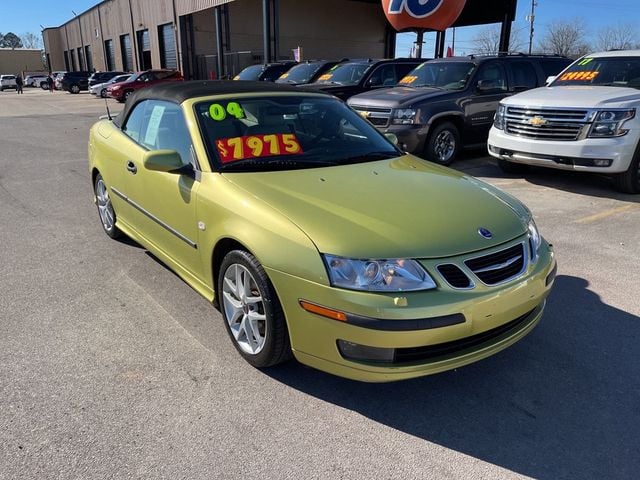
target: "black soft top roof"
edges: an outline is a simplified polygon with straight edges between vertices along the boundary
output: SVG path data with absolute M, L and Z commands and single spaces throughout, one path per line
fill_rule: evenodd
M 124 110 L 116 119 L 115 123 L 119 125 L 125 119 L 133 106 L 143 100 L 151 99 L 168 101 L 179 104 L 188 99 L 205 96 L 234 94 L 239 93 L 250 93 L 287 92 L 308 93 L 296 87 L 284 84 L 276 84 L 271 82 L 249 81 L 215 80 L 209 81 L 199 81 L 169 82 L 145 88 L 138 90 L 127 99 Z

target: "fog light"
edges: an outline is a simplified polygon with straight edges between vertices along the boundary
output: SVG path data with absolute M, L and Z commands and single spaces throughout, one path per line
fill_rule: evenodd
M 593 161 L 594 165 L 594 166 L 601 167 L 608 167 L 611 165 L 612 161 L 613 160 L 607 159 L 596 159 Z
M 393 363 L 395 353 L 395 349 L 391 348 L 384 348 L 365 346 L 343 340 L 338 340 L 337 343 L 340 354 L 346 359 L 360 361 L 383 363 Z

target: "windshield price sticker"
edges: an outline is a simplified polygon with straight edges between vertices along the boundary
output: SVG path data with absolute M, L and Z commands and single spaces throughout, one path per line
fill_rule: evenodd
M 295 134 L 288 134 L 277 134 L 257 135 L 227 138 L 217 140 L 215 144 L 223 164 L 248 159 L 264 157 L 269 157 L 281 155 L 292 155 L 304 153 Z
M 404 76 L 399 82 L 399 83 L 404 84 L 410 84 L 414 82 L 418 79 L 418 76 Z
M 560 78 L 561 81 L 589 81 L 594 79 L 600 73 L 597 71 L 582 71 L 580 72 L 571 72 L 563 74 Z
M 286 79 L 289 75 L 289 73 L 285 73 L 283 74 L 278 78 L 281 79 Z
M 329 73 L 328 73 L 320 76 L 318 80 L 320 81 L 324 81 L 329 80 L 331 79 L 333 75 Z
M 236 102 L 229 102 L 225 107 L 224 105 L 217 103 L 210 105 L 209 110 L 209 116 L 212 120 L 217 121 L 223 121 L 229 115 L 234 117 L 238 119 L 245 118 L 245 113 L 241 106 Z

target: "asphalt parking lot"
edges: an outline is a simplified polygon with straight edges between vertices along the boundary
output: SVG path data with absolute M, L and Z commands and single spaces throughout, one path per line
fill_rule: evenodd
M 85 92 L 79 95 L 25 88 L 25 95 L 0 92 L 0 479 L 204 478 L 321 479 L 346 478 L 495 479 L 528 477 L 550 479 L 636 478 L 640 469 L 640 248 L 640 198 L 614 192 L 606 178 L 535 169 L 523 178 L 504 175 L 482 151 L 469 152 L 452 166 L 496 185 L 524 201 L 534 213 L 541 232 L 554 245 L 559 265 L 558 277 L 542 322 L 527 338 L 496 356 L 451 372 L 393 384 L 362 384 L 330 376 L 294 363 L 264 371 L 255 370 L 240 358 L 229 341 L 220 314 L 205 300 L 135 243 L 111 241 L 102 231 L 92 197 L 86 155 L 89 126 L 105 112 L 104 103 Z M 113 112 L 122 107 L 110 102 Z

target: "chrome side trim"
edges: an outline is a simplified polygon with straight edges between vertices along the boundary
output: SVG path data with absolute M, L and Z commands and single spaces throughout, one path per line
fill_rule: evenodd
M 518 255 L 500 264 L 492 265 L 481 269 L 475 270 L 471 270 L 475 273 L 482 273 L 499 270 L 506 268 L 522 258 L 524 255 Z
M 197 249 L 197 244 L 167 224 L 163 222 L 154 215 L 129 198 L 124 194 L 113 187 L 110 187 L 110 190 L 116 195 L 136 209 L 153 221 L 174 235 L 181 240 L 188 244 L 191 248 Z
M 527 271 L 530 263 L 528 249 L 525 244 L 525 241 L 522 241 L 501 250 L 495 251 L 491 253 L 477 256 L 465 259 L 464 262 L 481 258 L 488 255 L 497 254 L 512 247 L 516 245 L 521 245 L 523 254 L 524 255 L 523 262 L 523 267 L 519 272 L 508 278 L 507 278 L 500 282 L 491 284 L 488 284 L 479 277 L 476 274 L 472 269 L 465 264 L 465 265 L 484 286 L 492 287 L 499 286 L 512 281 L 521 276 Z M 521 257 L 520 254 L 516 260 Z M 530 242 L 526 241 L 526 245 Z

